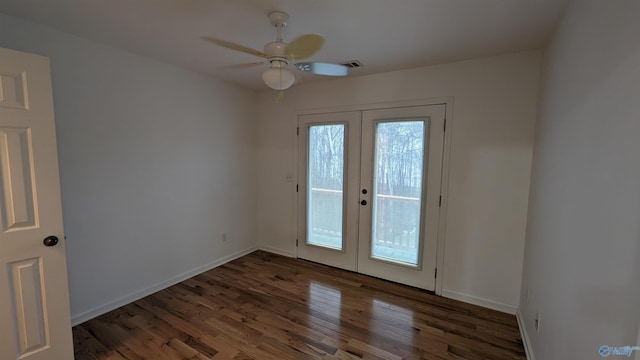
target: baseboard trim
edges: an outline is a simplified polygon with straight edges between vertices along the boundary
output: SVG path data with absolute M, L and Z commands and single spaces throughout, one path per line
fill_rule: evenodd
M 517 308 L 516 306 L 509 305 L 470 295 L 449 290 L 443 289 L 442 292 L 442 296 L 448 298 L 461 301 L 472 304 L 510 314 L 516 314 Z
M 523 317 L 520 311 L 519 307 L 516 313 L 516 317 L 522 338 L 526 356 L 527 360 L 535 360 L 535 356 L 534 356 L 532 347 L 530 339 L 527 332 Z
M 167 280 L 119 298 L 76 315 L 72 315 L 71 320 L 72 327 L 80 324 L 103 314 L 140 299 L 202 273 L 248 254 L 259 249 L 253 246 L 246 249 L 221 258 L 214 261 L 173 277 Z
M 296 258 L 293 252 L 291 251 L 284 250 L 268 246 L 260 246 L 259 249 L 267 252 L 284 256 L 292 258 Z

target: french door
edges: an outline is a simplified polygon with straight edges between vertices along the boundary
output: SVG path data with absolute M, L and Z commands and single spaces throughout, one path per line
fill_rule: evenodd
M 306 115 L 299 116 L 299 179 L 298 196 L 300 213 L 298 227 L 298 257 L 309 260 L 434 291 L 444 136 L 445 104 L 387 109 Z

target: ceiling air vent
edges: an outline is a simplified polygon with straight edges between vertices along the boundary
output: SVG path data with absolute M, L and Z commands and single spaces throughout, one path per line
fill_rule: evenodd
M 345 66 L 348 68 L 359 68 L 363 66 L 363 65 L 360 61 L 356 60 L 352 60 L 350 61 L 349 61 L 341 63 L 341 65 Z

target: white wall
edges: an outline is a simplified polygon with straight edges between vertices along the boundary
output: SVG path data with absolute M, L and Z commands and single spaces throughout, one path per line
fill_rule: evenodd
M 220 81 L 14 18 L 0 15 L 0 46 L 49 56 L 51 60 L 57 130 L 72 315 L 75 323 L 134 299 L 253 247 L 256 243 L 253 236 L 254 210 L 252 205 L 254 150 L 255 93 Z M 221 232 L 229 233 L 229 240 L 223 244 L 220 240 Z
M 535 357 L 542 360 L 599 359 L 598 350 L 601 345 L 638 345 L 640 321 L 640 133 L 640 20 L 640 1 L 588 1 L 584 0 L 571 3 L 548 51 L 545 63 L 545 80 L 536 137 L 521 303 L 519 313 Z M 540 332 L 533 330 L 536 310 L 541 313 Z
M 257 234 L 262 248 L 290 255 L 294 255 L 296 232 L 296 204 L 295 183 L 284 182 L 286 174 L 296 174 L 296 112 L 301 109 L 334 107 L 450 96 L 454 98 L 453 130 L 444 268 L 439 271 L 443 278 L 443 294 L 514 313 L 519 302 L 522 261 L 537 99 L 540 59 L 539 52 L 522 53 L 368 76 L 355 77 L 310 84 L 298 84 L 286 92 L 284 101 L 276 104 L 274 91 L 261 92 L 259 97 L 258 158 Z

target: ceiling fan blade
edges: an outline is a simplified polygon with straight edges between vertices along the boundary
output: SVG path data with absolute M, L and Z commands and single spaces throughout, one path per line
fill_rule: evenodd
M 260 51 L 252 49 L 248 47 L 220 39 L 215 38 L 207 36 L 204 36 L 203 39 L 216 45 L 227 48 L 233 50 L 246 53 L 252 55 L 264 58 L 268 58 L 268 55 Z
M 266 64 L 266 62 L 253 62 L 249 63 L 235 64 L 223 66 L 220 68 L 225 69 L 234 70 L 239 69 L 243 69 L 250 68 Z
M 286 54 L 293 59 L 298 60 L 302 60 L 310 57 L 314 54 L 321 48 L 324 43 L 324 39 L 322 36 L 314 34 L 308 34 L 297 37 L 289 43 L 286 48 Z
M 346 66 L 337 64 L 316 62 L 302 62 L 294 64 L 297 69 L 303 72 L 308 72 L 319 75 L 330 76 L 345 76 L 348 74 L 348 70 Z

